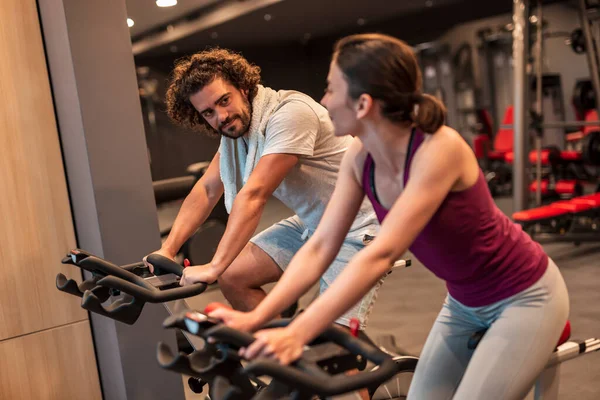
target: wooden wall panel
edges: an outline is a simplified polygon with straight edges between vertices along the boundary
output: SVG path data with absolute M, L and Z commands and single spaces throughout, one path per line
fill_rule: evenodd
M 80 273 L 73 266 L 62 266 L 59 261 L 75 243 L 72 219 L 49 81 L 35 0 L 1 0 L 0 6 L 0 108 L 0 340 L 86 319 L 88 314 L 80 308 L 78 299 L 58 291 L 55 287 L 55 277 L 58 272 L 80 279 Z
M 93 349 L 90 345 L 91 337 L 88 321 L 80 322 L 0 342 L 0 399 L 15 400 L 28 400 L 32 399 L 41 400 L 102 400 Z

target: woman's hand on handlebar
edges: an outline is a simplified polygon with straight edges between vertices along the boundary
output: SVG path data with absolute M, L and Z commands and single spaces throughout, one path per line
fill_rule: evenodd
M 172 254 L 169 250 L 162 248 L 161 249 L 150 254 L 157 254 L 165 257 L 169 259 L 174 260 L 176 254 Z M 148 267 L 151 273 L 154 273 L 154 266 L 147 261 L 148 255 L 143 258 L 143 260 L 144 264 Z
M 207 314 L 208 316 L 222 321 L 227 326 L 234 329 L 245 332 L 252 332 L 258 328 L 262 323 L 258 318 L 254 312 L 245 312 L 237 311 L 227 308 L 219 308 Z
M 282 365 L 287 365 L 295 361 L 301 357 L 303 352 L 304 344 L 300 338 L 291 329 L 287 328 L 277 328 L 258 331 L 254 335 L 256 339 L 249 347 L 240 349 L 240 356 L 250 360 L 261 357 L 272 358 L 278 360 Z
M 218 279 L 218 275 L 213 269 L 211 264 L 203 264 L 205 265 L 190 266 L 184 269 L 183 274 L 180 280 L 180 285 L 182 286 L 189 285 L 194 283 L 201 282 L 208 284 L 212 284 Z

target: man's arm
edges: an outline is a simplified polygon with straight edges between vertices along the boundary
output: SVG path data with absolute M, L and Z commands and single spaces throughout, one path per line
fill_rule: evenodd
M 206 219 L 210 214 L 223 193 L 224 189 L 220 176 L 220 155 L 217 151 L 205 173 L 195 185 L 184 201 L 173 225 L 168 237 L 162 246 L 161 251 L 165 252 L 172 258 L 175 256 L 183 244 L 198 228 Z
M 226 229 L 215 254 L 210 264 L 214 276 L 218 277 L 223 273 L 240 253 L 255 232 L 266 203 L 269 198 L 298 161 L 298 156 L 291 154 L 271 154 L 262 157 L 259 161 L 249 177 L 248 181 L 236 196 L 231 211 Z

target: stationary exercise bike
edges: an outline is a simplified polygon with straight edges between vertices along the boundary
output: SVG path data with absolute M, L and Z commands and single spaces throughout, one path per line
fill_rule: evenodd
M 328 398 L 350 393 L 354 397 L 356 390 L 366 388 L 373 399 L 385 399 L 405 398 L 405 394 L 399 393 L 401 384 L 409 383 L 416 364 L 416 357 L 393 357 L 372 344 L 352 336 L 346 329 L 333 325 L 307 346 L 301 359 L 289 366 L 283 366 L 275 361 L 262 359 L 246 362 L 238 356 L 239 348 L 248 346 L 255 340 L 252 335 L 232 329 L 200 312 L 185 310 L 166 319 L 163 326 L 167 328 L 178 328 L 203 339 L 206 346 L 189 354 L 180 353 L 175 356 L 167 345 L 159 343 L 157 353 L 159 364 L 167 370 L 188 375 L 209 386 L 209 396 L 211 400 L 234 399 L 244 400 L 249 399 L 299 399 Z M 289 318 L 268 323 L 264 328 L 284 327 L 289 323 Z M 344 375 L 349 370 L 360 370 L 356 374 Z M 265 376 L 270 377 L 270 382 L 260 379 Z M 367 369 L 368 362 L 374 365 Z
M 197 295 L 205 291 L 207 284 L 199 283 L 183 287 L 179 287 L 179 279 L 183 272 L 183 267 L 175 262 L 159 255 L 154 254 L 148 255 L 148 261 L 155 267 L 153 275 L 142 262 L 121 266 L 115 264 L 80 249 L 73 249 L 61 262 L 74 265 L 92 274 L 81 283 L 59 274 L 56 279 L 57 288 L 66 293 L 82 298 L 81 307 L 87 310 L 127 324 L 134 324 L 140 315 L 146 302 L 157 303 L 164 303 Z M 243 391 L 252 390 L 255 394 L 270 385 L 258 380 L 251 380 L 252 387 L 248 385 L 248 378 L 238 373 L 240 360 L 227 359 L 215 365 L 215 358 L 220 359 L 223 354 L 219 347 L 204 343 L 198 344 L 198 338 L 192 338 L 200 331 L 192 331 L 181 321 L 185 321 L 180 312 L 164 323 L 170 327 L 179 327 L 187 336 L 188 341 L 192 343 L 190 356 L 180 352 L 179 361 L 171 359 L 170 353 L 163 345 L 159 358 L 159 363 L 168 369 L 189 374 L 192 378 L 188 382 L 194 392 L 201 392 L 204 386 L 209 382 L 210 391 L 220 391 L 231 386 Z M 417 361 L 416 357 L 400 355 L 382 347 L 375 346 L 365 335 L 362 341 L 398 364 L 397 371 L 388 382 L 379 382 L 370 386 L 370 396 L 374 399 L 405 398 Z M 330 374 L 351 370 L 376 370 L 378 366 L 367 366 L 368 357 L 357 358 L 355 354 L 340 354 L 339 349 L 329 347 L 330 358 L 325 365 Z M 396 267 L 408 266 L 411 262 L 402 260 L 396 263 Z M 225 384 L 222 379 L 215 380 L 217 375 L 226 377 L 231 382 Z M 321 346 L 317 352 L 323 357 L 325 348 Z M 212 399 L 230 398 L 215 394 Z M 201 366 L 211 366 L 207 371 L 203 370 Z M 190 370 L 189 365 L 194 365 L 197 370 Z M 174 311 L 172 307 L 166 307 L 170 312 Z M 216 321 L 208 321 L 214 326 Z M 320 391 L 325 394 L 330 392 Z
M 149 256 L 148 261 L 156 268 L 153 275 L 142 262 L 119 266 L 79 249 L 74 249 L 61 261 L 66 264 L 72 264 L 92 274 L 81 283 L 68 279 L 62 274 L 58 274 L 56 280 L 57 288 L 66 293 L 82 298 L 82 308 L 127 324 L 134 324 L 141 313 L 145 302 L 162 303 L 198 295 L 206 290 L 206 284 L 202 283 L 181 287 L 178 282 L 184 268 L 169 259 L 154 254 Z M 568 323 L 555 350 L 550 358 L 545 369 L 540 375 L 534 387 L 534 399 L 539 400 L 550 400 L 558 398 L 560 364 L 573 358 L 600 350 L 600 339 L 592 338 L 583 341 L 569 340 L 571 327 Z M 392 358 L 399 366 L 396 374 L 387 382 L 369 390 L 372 399 L 405 398 L 418 358 L 397 354 L 391 346 L 386 348 L 379 345 L 378 350 Z M 215 387 L 249 387 L 235 382 L 223 385 L 221 380 L 214 381 L 214 377 L 198 373 L 198 366 L 205 364 L 209 365 L 215 355 L 219 357 L 220 351 L 218 346 L 208 345 L 193 352 L 187 357 L 188 361 L 179 361 L 174 363 L 169 351 L 162 344 L 159 350 L 159 363 L 168 369 L 174 370 L 179 363 L 191 362 L 188 368 L 196 368 L 189 385 L 198 392 L 208 382 L 212 380 Z M 368 368 L 355 357 L 341 356 L 337 353 L 338 358 L 334 358 L 327 368 L 331 371 L 343 371 Z M 186 333 L 203 337 L 209 336 L 187 326 L 190 315 L 177 315 L 164 323 L 166 327 L 181 326 Z M 467 345 L 474 350 L 485 334 L 485 329 L 473 334 Z M 252 390 L 259 391 L 267 385 L 263 382 L 252 379 Z M 410 265 L 410 261 L 399 261 L 396 266 L 400 267 Z M 362 342 L 375 348 L 368 338 L 362 336 Z M 209 321 L 210 324 L 215 325 L 215 321 Z M 183 352 L 175 358 L 184 356 Z
M 382 338 L 377 345 L 363 332 L 356 328 L 355 333 L 360 340 L 386 354 L 399 364 L 399 371 L 387 381 L 368 388 L 370 399 L 402 399 L 406 398 L 418 358 L 410 355 L 403 351 L 396 348 L 393 336 L 389 335 Z M 179 356 L 184 357 L 172 366 L 174 357 L 168 349 L 163 347 L 159 349 L 159 361 L 164 368 L 176 370 L 190 376 L 188 383 L 194 393 L 202 393 L 207 383 L 210 391 L 215 385 L 212 369 L 206 369 L 210 363 L 206 361 L 214 351 L 209 344 L 203 342 L 195 345 L 196 350 L 189 348 L 179 352 Z M 357 364 L 355 356 L 348 354 L 340 354 L 336 347 L 326 345 L 318 347 L 318 355 L 324 359 L 329 359 L 327 369 L 331 372 L 336 368 L 338 373 L 345 371 L 357 369 L 361 370 L 377 368 L 375 365 Z M 394 269 L 411 266 L 411 260 L 398 260 L 386 274 L 390 274 Z M 297 304 L 285 311 L 286 315 L 295 316 L 303 311 L 297 309 Z M 190 366 L 185 360 L 186 353 L 194 365 L 202 367 L 195 372 L 189 370 Z M 232 374 L 231 370 L 239 369 L 238 363 L 234 361 L 233 365 L 226 364 L 227 374 Z M 254 390 L 260 390 L 265 386 L 263 382 L 252 380 L 255 385 Z M 214 303 L 207 306 L 204 314 L 209 314 Z M 273 322 L 273 324 L 285 324 L 291 319 L 283 319 L 282 322 Z M 166 321 L 165 326 L 170 327 L 182 325 L 173 325 L 171 321 Z M 180 318 L 187 312 L 193 312 L 185 309 L 182 314 L 178 314 Z M 183 363 L 185 369 L 177 370 L 180 366 L 179 362 Z M 187 335 L 189 343 L 194 340 Z M 351 398 L 355 398 L 356 394 L 350 394 Z M 246 383 L 241 387 L 249 387 Z M 237 374 L 235 379 L 241 379 Z M 212 395 L 212 399 L 219 398 Z

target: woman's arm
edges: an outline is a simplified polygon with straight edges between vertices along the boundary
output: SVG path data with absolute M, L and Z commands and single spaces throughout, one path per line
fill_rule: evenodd
M 361 186 L 356 182 L 354 170 L 355 160 L 362 146 L 356 139 L 349 148 L 343 158 L 334 191 L 330 200 L 315 232 L 307 242 L 296 254 L 277 284 L 268 295 L 258 306 L 254 311 L 259 325 L 270 320 L 278 315 L 306 292 L 317 282 L 336 257 L 364 199 L 364 193 Z
M 405 252 L 433 215 L 461 175 L 463 149 L 455 139 L 439 138 L 432 137 L 428 144 L 422 146 L 412 164 L 410 179 L 403 193 L 396 201 L 385 219 L 375 240 L 355 256 L 326 292 L 317 299 L 286 328 L 272 333 L 268 330 L 256 333 L 257 339 L 243 354 L 248 358 L 274 355 L 283 363 L 289 363 L 301 354 L 301 346 L 309 342 L 361 299 L 389 269 L 395 260 Z M 327 223 L 336 224 L 328 219 Z
M 354 169 L 354 165 L 362 147 L 357 139 L 349 148 L 344 156 L 340 168 L 335 189 L 318 226 L 315 232 L 296 254 L 277 284 L 256 309 L 249 313 L 242 313 L 232 310 L 220 308 L 211 313 L 211 317 L 222 319 L 228 326 L 247 331 L 252 331 L 277 316 L 307 291 L 316 283 L 337 255 L 346 235 L 350 228 L 364 198 L 364 194 L 361 187 L 357 184 Z

